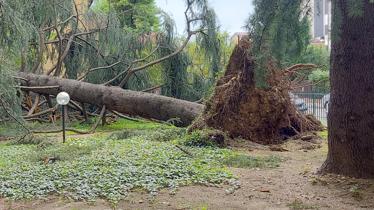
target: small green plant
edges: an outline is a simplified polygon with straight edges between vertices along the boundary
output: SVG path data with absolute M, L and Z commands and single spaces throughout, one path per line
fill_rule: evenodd
M 239 168 L 274 168 L 279 167 L 279 163 L 282 162 L 280 158 L 276 156 L 262 157 L 255 157 L 249 156 L 242 154 L 236 154 L 231 156 L 224 160 L 224 162 L 227 166 Z
M 185 134 L 186 133 L 186 129 L 185 128 L 181 128 L 166 126 L 168 127 L 162 127 L 154 129 L 143 130 L 139 130 L 127 129 L 117 132 L 113 133 L 109 136 L 109 139 L 118 140 L 124 140 L 132 137 L 141 136 L 145 139 L 152 141 L 166 142 L 182 138 Z
M 204 205 L 200 208 L 198 209 L 203 210 L 208 210 L 208 205 L 204 204 L 206 205 Z
M 350 188 L 350 192 L 352 197 L 356 200 L 359 201 L 363 200 L 363 196 L 361 191 L 360 188 L 356 185 L 354 185 L 354 186 Z
M 196 130 L 182 138 L 179 143 L 180 144 L 187 146 L 198 147 L 215 147 L 224 145 L 224 141 L 225 135 L 220 132 L 213 130 L 209 130 L 206 129 L 202 130 Z
M 298 210 L 315 209 L 320 209 L 317 206 L 305 204 L 304 204 L 301 200 L 297 199 L 295 200 L 291 203 L 286 206 L 288 207 L 292 210 Z
M 151 132 L 153 131 L 145 130 L 139 130 L 127 129 L 123 129 L 125 130 L 118 131 L 111 134 L 108 138 L 108 139 L 117 140 L 125 140 L 129 138 L 135 137 L 136 136 L 140 136 L 149 135 L 150 131 Z
M 328 132 L 329 131 L 325 130 L 318 133 L 318 134 L 321 138 L 326 139 L 328 138 Z
M 58 143 L 51 144 L 43 147 L 41 148 L 38 144 L 38 151 L 34 153 L 34 155 L 31 154 L 29 157 L 30 160 L 37 161 L 45 161 L 46 158 L 55 158 L 60 161 L 70 161 L 78 158 L 83 156 L 91 154 L 91 152 L 100 148 L 104 143 L 105 142 L 94 140 L 88 143 L 84 143 L 84 141 L 81 141 L 77 140 L 75 141 L 70 141 L 64 144 Z

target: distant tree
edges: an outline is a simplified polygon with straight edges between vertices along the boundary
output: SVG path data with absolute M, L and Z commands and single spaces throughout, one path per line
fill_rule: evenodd
M 19 106 L 21 98 L 18 91 L 13 87 L 17 84 L 12 77 L 12 72 L 11 68 L 15 64 L 8 61 L 0 51 L 0 61 L 2 65 L 0 65 L 0 123 L 9 119 L 13 122 L 15 120 L 10 118 L 15 117 L 19 118 L 21 111 L 21 107 Z
M 324 92 L 329 92 L 330 88 L 329 76 L 330 62 L 330 53 L 328 49 L 325 45 L 313 45 L 311 43 L 296 62 L 299 63 L 311 63 L 315 64 L 319 67 L 313 71 L 308 70 L 299 72 L 299 76 L 308 79 L 313 85 L 315 91 Z
M 257 67 L 255 73 L 256 81 L 256 85 L 262 87 L 267 86 L 266 81 L 267 74 L 266 70 L 266 66 L 270 60 L 275 60 L 278 64 L 279 67 L 291 66 L 291 65 L 296 63 L 309 44 L 310 40 L 310 25 L 308 17 L 309 9 L 304 0 L 255 0 L 254 5 L 255 9 L 254 14 L 250 16 L 248 23 L 251 39 L 253 40 L 252 49 L 257 61 Z
M 333 0 L 332 37 L 331 72 L 331 101 L 328 115 L 329 147 L 328 157 L 321 169 L 322 172 L 335 173 L 351 176 L 369 178 L 374 178 L 374 70 L 374 0 Z
M 122 28 L 134 30 L 140 32 L 144 32 L 157 31 L 159 28 L 159 19 L 157 16 L 160 12 L 156 5 L 154 0 L 98 0 L 94 9 L 108 12 L 113 8 L 119 18 Z
M 189 95 L 189 98 L 196 101 L 200 99 L 205 98 L 209 96 L 213 90 L 213 86 L 218 78 L 222 75 L 227 64 L 231 53 L 234 47 L 234 43 L 230 39 L 230 35 L 226 32 L 222 32 L 217 34 L 217 38 L 218 37 L 216 46 L 218 46 L 220 51 L 216 53 L 217 51 L 213 50 L 213 52 L 207 52 L 205 49 L 205 45 L 200 45 L 200 43 L 195 41 L 189 43 L 187 47 L 187 52 L 189 57 L 191 61 L 189 67 L 188 65 L 189 82 L 192 88 Z
M 308 76 L 308 80 L 313 84 L 314 90 L 312 91 L 316 91 L 326 93 L 330 91 L 329 72 L 329 71 L 322 69 L 317 69 L 309 74 Z

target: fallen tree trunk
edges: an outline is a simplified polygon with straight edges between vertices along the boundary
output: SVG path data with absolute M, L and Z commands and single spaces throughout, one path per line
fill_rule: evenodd
M 165 121 L 172 119 L 179 119 L 182 127 L 188 125 L 201 113 L 204 108 L 204 106 L 200 104 L 159 95 L 122 89 L 118 87 L 111 87 L 83 82 L 69 79 L 64 79 L 43 75 L 20 72 L 17 76 L 24 78 L 22 81 L 22 85 L 29 87 L 28 90 L 37 93 L 47 95 L 57 95 L 59 92 L 64 91 L 68 93 L 73 100 L 96 105 L 100 107 L 106 106 L 108 110 L 117 111 L 124 114 L 132 115 L 150 119 L 155 119 Z M 39 88 L 44 86 L 54 87 L 58 86 L 60 88 Z M 34 89 L 30 87 L 35 87 Z

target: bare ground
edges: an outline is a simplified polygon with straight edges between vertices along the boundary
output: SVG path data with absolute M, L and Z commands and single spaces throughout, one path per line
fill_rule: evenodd
M 290 151 L 278 152 L 259 147 L 253 151 L 254 144 L 240 150 L 251 155 L 278 155 L 284 159 L 279 168 L 271 169 L 245 169 L 231 168 L 235 175 L 239 178 L 240 188 L 234 191 L 228 190 L 228 186 L 217 187 L 197 186 L 181 187 L 174 195 L 165 190 L 155 197 L 150 197 L 146 192 L 132 192 L 125 200 L 120 202 L 116 209 L 240 209 L 251 209 L 255 210 L 266 209 L 335 209 L 343 210 L 360 209 L 374 209 L 374 180 L 361 180 L 332 175 L 318 176 L 314 174 L 324 161 L 327 151 L 326 141 L 322 143 L 322 147 L 314 149 L 312 144 L 307 144 L 298 140 L 288 142 L 281 147 Z M 99 210 L 112 209 L 111 205 L 101 200 L 92 203 L 82 202 L 74 202 L 61 198 L 51 197 L 46 200 L 15 202 L 0 200 L 0 210 L 12 209 L 17 210 L 29 209 L 48 210 L 54 209 L 59 210 L 75 210 L 88 209 Z

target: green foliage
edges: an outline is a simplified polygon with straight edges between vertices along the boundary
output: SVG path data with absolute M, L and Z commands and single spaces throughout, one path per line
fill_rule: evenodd
M 191 87 L 189 94 L 189 100 L 196 101 L 200 99 L 209 97 L 214 87 L 215 82 L 217 78 L 219 78 L 227 65 L 230 56 L 234 46 L 230 39 L 230 35 L 226 32 L 222 32 L 224 33 L 219 33 L 215 36 L 218 36 L 217 41 L 220 43 L 214 43 L 214 45 L 219 46 L 219 55 L 213 56 L 215 54 L 213 44 L 211 45 L 214 51 L 210 52 L 206 52 L 205 47 L 203 48 L 201 44 L 202 40 L 198 42 L 194 41 L 190 42 L 187 47 L 187 53 L 190 58 L 191 62 L 188 68 L 188 81 Z M 219 68 L 212 67 L 216 65 Z
M 309 75 L 308 80 L 312 82 L 318 89 L 318 91 L 325 92 L 329 92 L 330 88 L 329 76 L 329 72 L 328 71 L 320 70 L 322 69 L 318 69 L 314 71 Z
M 7 61 L 0 48 L 0 64 L 1 62 L 0 69 L 0 136 L 5 136 L 4 133 L 8 131 L 1 129 L 1 127 L 8 126 L 12 126 L 14 131 L 13 136 L 22 135 L 27 131 L 19 124 L 24 122 L 21 116 L 21 99 L 22 95 L 19 90 L 13 87 L 17 85 L 13 77 L 14 75 L 14 64 L 11 57 Z
M 44 49 L 42 61 L 56 62 L 56 54 L 59 48 L 64 48 L 70 35 L 97 29 L 94 33 L 75 37 L 66 57 L 58 71 L 54 71 L 56 76 L 66 70 L 64 76 L 75 79 L 93 69 L 83 80 L 95 84 L 101 84 L 110 80 L 130 67 L 133 61 L 146 57 L 151 54 L 147 59 L 132 66 L 140 66 L 148 62 L 170 54 L 180 48 L 182 43 L 181 37 L 175 37 L 174 24 L 172 19 L 157 8 L 154 0 L 96 0 L 90 8 L 83 9 L 78 22 L 74 16 L 76 11 L 72 0 L 64 0 L 58 3 L 45 0 L 34 2 L 24 0 L 12 1 L 2 1 L 0 17 L 1 37 L 0 41 L 1 47 L 7 50 L 6 54 L 13 54 L 17 65 L 28 71 L 37 67 L 40 49 Z M 124 88 L 136 90 L 142 90 L 164 84 L 162 94 L 174 97 L 193 100 L 201 98 L 193 86 L 192 77 L 188 72 L 187 68 L 190 63 L 190 56 L 186 53 L 182 52 L 162 63 L 137 72 L 130 77 Z M 208 61 L 211 74 L 208 79 L 212 80 L 219 70 L 220 52 L 220 45 L 215 15 L 205 0 L 196 0 L 193 4 L 188 16 L 193 19 L 198 19 L 191 24 L 191 30 L 202 30 L 206 34 L 200 34 L 197 39 Z M 112 81 L 110 85 L 119 85 L 124 78 L 125 74 Z M 64 45 L 60 46 L 58 39 L 59 35 L 65 37 Z M 41 46 L 40 40 L 51 43 Z M 45 69 L 37 68 L 37 74 Z M 156 53 L 150 54 L 158 46 Z M 57 28 L 53 27 L 57 24 Z
M 222 70 L 221 61 L 222 51 L 221 53 L 222 47 L 222 38 L 219 32 L 219 27 L 216 21 L 217 21 L 216 14 L 212 9 L 208 8 L 202 14 L 203 18 L 203 25 L 206 25 L 207 31 L 198 35 L 196 41 L 201 51 L 205 53 L 205 58 L 209 63 L 210 77 L 211 81 L 215 81 L 215 79 L 219 71 Z
M 209 136 L 203 131 L 195 131 L 185 137 L 181 143 L 186 146 L 190 146 L 203 147 L 215 146 L 214 142 L 212 142 Z
M 0 1 L 0 51 L 0 96 L 1 100 L 0 109 L 0 123 L 4 125 L 3 121 L 9 118 L 11 123 L 15 123 L 14 116 L 18 121 L 22 122 L 21 115 L 21 94 L 15 87 L 17 84 L 12 76 L 15 76 L 14 72 L 18 70 L 23 66 L 27 66 L 28 63 L 18 55 L 27 56 L 25 52 L 29 41 L 35 37 L 35 29 L 32 25 L 25 22 L 23 18 L 26 16 L 32 21 L 40 24 L 37 17 L 35 17 L 35 12 L 44 7 L 39 3 L 43 1 L 34 4 L 35 11 L 28 11 L 30 5 L 24 6 L 25 1 L 21 0 L 22 1 Z M 23 133 L 18 123 L 12 125 L 18 134 Z M 22 8 L 17 8 L 22 6 Z
M 330 53 L 328 49 L 325 45 L 315 45 L 311 44 L 307 46 L 307 48 L 302 53 L 296 60 L 296 62 L 303 63 L 312 63 L 317 65 L 326 70 L 328 70 L 330 66 Z
M 326 130 L 321 132 L 320 131 L 319 136 L 320 136 L 324 139 L 326 139 L 327 141 L 328 135 L 328 131 Z
M 17 146 L 0 144 L 1 151 L 0 158 L 0 196 L 16 199 L 40 197 L 46 196 L 52 193 L 66 196 L 76 200 L 104 198 L 114 203 L 128 194 L 130 190 L 139 188 L 147 191 L 154 195 L 161 188 L 175 189 L 179 186 L 190 184 L 217 184 L 222 183 L 232 178 L 232 174 L 225 169 L 220 161 L 227 152 L 215 149 L 201 149 L 195 151 L 196 157 L 192 158 L 188 156 L 171 144 L 153 141 L 147 141 L 140 137 L 132 137 L 126 140 L 102 140 L 98 139 L 72 140 L 65 144 L 56 144 L 41 150 L 35 145 L 23 145 Z M 45 164 L 39 160 L 47 157 L 58 157 L 54 163 Z
M 253 49 L 258 65 L 255 72 L 256 85 L 260 87 L 266 87 L 267 65 L 269 61 L 275 59 L 278 63 L 280 67 L 286 65 L 288 66 L 293 64 L 305 50 L 309 43 L 310 38 L 309 31 L 308 11 L 303 11 L 304 8 L 302 0 L 297 0 L 293 1 L 287 0 L 254 0 L 255 11 L 248 21 L 248 25 L 253 43 Z
M 6 118 L 10 118 L 5 109 L 9 112 L 14 116 L 19 116 L 21 111 L 20 108 L 20 94 L 16 88 L 13 87 L 17 84 L 16 83 L 12 77 L 13 76 L 13 72 L 7 68 L 7 64 L 5 60 L 1 57 L 2 55 L 0 54 L 0 61 L 2 64 L 0 67 L 0 95 L 1 99 L 0 108 L 0 120 L 4 120 Z
M 202 1 L 195 1 L 195 5 L 192 5 L 192 9 L 186 15 L 191 19 L 196 19 L 191 26 L 190 30 L 203 30 L 205 33 L 198 33 L 196 39 L 187 45 L 187 52 L 182 52 L 163 62 L 162 66 L 163 70 L 163 76 L 164 84 L 162 88 L 163 95 L 189 100 L 198 100 L 202 98 L 208 89 L 214 82 L 218 74 L 222 69 L 222 50 L 221 46 L 226 41 L 223 36 L 219 33 L 219 29 L 214 11 L 210 8 L 207 1 L 200 0 Z M 161 57 L 167 55 L 175 51 L 182 45 L 182 41 L 170 35 L 173 34 L 174 25 L 172 21 L 168 21 L 172 23 L 168 25 L 169 31 L 161 37 L 161 46 L 166 44 L 167 48 L 161 48 L 160 53 Z M 194 71 L 191 71 L 191 65 L 193 69 L 197 65 L 194 63 L 196 59 L 202 61 L 200 65 L 204 65 L 205 71 L 207 72 L 200 72 L 204 69 L 198 69 Z M 206 74 L 205 77 L 201 77 L 201 74 Z
M 159 20 L 157 16 L 159 12 L 154 0 L 100 0 L 95 2 L 94 9 L 97 11 L 110 12 L 113 8 L 116 13 L 121 23 L 121 27 L 126 30 L 130 30 L 139 32 L 143 33 L 145 32 L 158 31 L 159 24 Z
M 31 135 L 30 137 L 23 139 L 18 139 L 16 138 L 20 136 L 22 137 L 26 134 L 26 130 L 17 122 L 13 120 L 10 120 L 0 123 L 0 136 L 3 136 L 11 139 L 15 139 L 17 143 L 19 140 L 21 144 L 22 143 L 26 143 L 31 140 L 34 141 Z M 25 121 L 19 116 L 21 115 L 16 115 L 17 119 L 26 127 L 31 130 L 36 129 L 44 129 L 47 127 L 42 127 L 40 123 L 38 122 L 31 122 Z M 18 105 L 13 108 L 18 109 L 19 109 L 20 105 Z M 35 139 L 35 142 L 38 142 L 40 140 Z M 48 126 L 52 126 L 49 123 Z M 61 128 L 61 127 L 62 126 L 58 127 Z
M 76 200 L 94 200 L 98 198 L 106 199 L 114 204 L 129 194 L 133 189 L 142 189 L 155 196 L 162 187 L 173 191 L 180 186 L 194 184 L 215 185 L 223 183 L 233 185 L 237 182 L 225 165 L 237 167 L 275 167 L 278 161 L 277 157 L 261 158 L 254 158 L 226 149 L 220 149 L 207 142 L 206 136 L 212 131 L 195 132 L 186 136 L 186 129 L 153 123 L 125 121 L 121 124 L 126 127 L 124 131 L 115 133 L 109 136 L 100 134 L 87 138 L 69 138 L 67 143 L 63 144 L 58 141 L 51 141 L 50 137 L 40 136 L 40 144 L 20 144 L 0 143 L 0 197 L 15 199 L 28 199 L 41 198 L 53 194 L 61 195 Z M 188 155 L 174 145 L 182 142 L 190 142 L 184 145 L 194 145 L 186 148 L 193 156 Z M 209 147 L 200 147 L 202 142 Z
M 106 25 L 106 30 L 101 31 L 98 36 L 94 33 L 90 38 L 90 45 L 82 47 L 75 48 L 67 62 L 69 64 L 69 72 L 77 73 L 73 70 L 79 69 L 78 73 L 100 66 L 105 66 L 122 61 L 116 65 L 110 68 L 104 68 L 89 75 L 86 80 L 93 83 L 105 83 L 130 67 L 132 61 L 146 57 L 159 43 L 155 33 L 162 33 L 166 30 L 168 30 L 164 24 L 160 24 L 160 13 L 156 7 L 153 0 L 143 0 L 139 1 L 127 0 L 99 0 L 94 3 L 89 19 L 97 24 L 98 28 L 103 28 L 103 21 Z M 153 71 L 138 71 L 135 75 L 130 77 L 128 82 L 124 86 L 125 89 L 143 90 L 152 86 L 160 84 L 159 78 L 160 70 L 152 67 L 148 69 Z M 111 83 L 113 85 L 119 85 L 124 77 L 124 75 Z M 151 56 L 147 61 L 159 58 L 156 56 Z M 156 76 L 154 71 L 152 70 L 156 70 Z M 97 56 L 98 52 L 100 56 Z
M 65 62 L 66 63 L 69 76 L 73 78 L 77 76 L 77 74 L 83 73 L 95 67 L 103 67 L 108 66 L 121 60 L 121 62 L 110 68 L 103 68 L 92 73 L 87 76 L 86 81 L 97 84 L 105 83 L 128 68 L 131 62 L 139 58 L 145 57 L 145 54 L 150 51 L 154 46 L 150 37 L 144 36 L 144 39 L 139 39 L 142 35 L 136 31 L 126 31 L 121 28 L 121 24 L 118 16 L 114 13 L 104 14 L 106 13 L 91 13 L 86 14 L 91 22 L 97 24 L 98 28 L 103 27 L 103 20 L 109 19 L 106 29 L 94 34 L 88 35 L 84 40 L 86 41 L 81 40 L 84 46 L 73 45 L 71 52 Z M 142 90 L 148 87 L 151 83 L 148 72 L 144 71 L 136 74 L 136 76 L 132 77 L 125 86 L 126 89 Z M 124 77 L 120 77 L 111 83 L 113 85 L 119 85 L 123 78 Z
M 215 140 L 211 137 L 214 136 L 217 134 L 221 134 L 220 132 L 213 130 L 203 129 L 205 130 L 197 130 L 190 133 L 184 136 L 183 138 L 179 139 L 178 144 L 191 147 L 212 147 L 221 146 L 223 145 L 218 145 L 218 142 L 214 141 Z
M 304 71 L 305 72 L 300 72 L 300 76 L 307 76 L 309 81 L 313 83 L 315 88 L 319 91 L 324 92 L 329 92 L 330 88 L 329 78 L 330 60 L 330 53 L 326 46 L 322 45 L 318 46 L 319 45 L 309 45 L 307 48 L 297 60 L 298 63 L 312 63 L 317 65 L 318 67 L 317 69 L 311 72 L 310 70 Z
M 97 129 L 98 132 L 103 132 L 114 131 L 130 129 L 132 130 L 134 129 L 141 130 L 154 129 L 162 127 L 166 127 L 166 125 L 163 125 L 158 123 L 145 120 L 135 120 L 137 121 L 127 119 L 119 118 L 117 121 L 107 124 L 103 126 L 99 126 Z M 97 120 L 94 118 L 91 119 L 92 122 L 93 123 L 86 123 L 83 124 L 79 122 L 74 122 L 71 126 L 77 129 L 82 130 L 89 130 L 92 126 L 92 124 Z
M 189 59 L 188 55 L 184 52 L 180 52 L 180 53 L 165 61 L 161 65 L 163 69 L 162 74 L 164 83 L 162 87 L 162 94 L 164 95 L 182 99 L 186 98 L 186 92 L 187 94 L 189 89 L 187 81 L 187 68 L 189 64 Z M 162 48 L 159 53 L 160 53 L 160 57 L 166 56 L 172 53 L 178 49 L 179 44 L 178 40 L 174 40 L 173 38 L 166 38 L 169 36 L 165 36 L 163 41 L 168 48 Z
M 142 136 L 144 139 L 152 141 L 167 142 L 182 138 L 186 133 L 186 129 L 185 128 L 181 128 L 169 126 L 159 126 L 159 128 L 157 128 L 150 130 L 148 129 L 144 130 L 132 129 L 128 129 L 117 132 L 114 133 L 110 135 L 109 139 L 116 139 L 114 140 L 126 139 L 137 136 Z
M 229 166 L 231 167 L 240 168 L 274 168 L 279 167 L 279 163 L 282 162 L 280 158 L 276 156 L 264 157 L 255 157 L 249 156 L 242 154 L 235 154 L 225 159 L 224 163 Z

